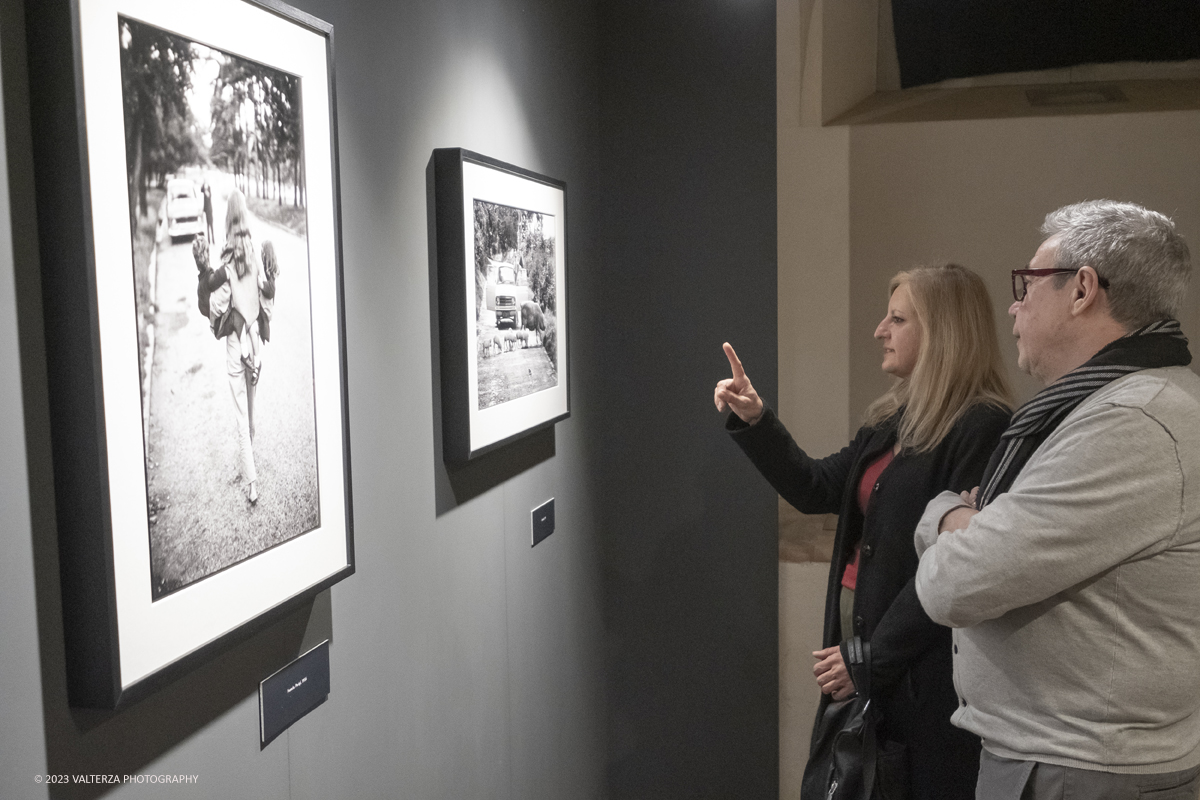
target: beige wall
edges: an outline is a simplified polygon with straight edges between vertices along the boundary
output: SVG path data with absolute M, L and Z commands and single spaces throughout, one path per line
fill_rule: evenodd
M 825 123 L 853 107 L 876 91 L 877 77 L 877 41 L 880 31 L 880 15 L 879 0 L 826 0 L 819 3 L 820 18 L 813 26 L 820 30 L 823 47 L 821 53 L 821 118 Z
M 1009 270 L 1025 266 L 1042 238 L 1036 231 L 1045 213 L 1067 203 L 1103 197 L 1135 201 L 1174 217 L 1182 232 L 1200 257 L 1200 111 L 1177 112 L 994 120 L 947 121 L 852 127 L 850 131 L 850 420 L 852 428 L 870 401 L 888 388 L 888 377 L 880 372 L 878 346 L 870 336 L 884 310 L 887 280 L 898 270 L 926 260 L 954 260 L 976 270 L 985 278 L 993 298 L 1001 344 L 1021 400 L 1037 389 L 1033 381 L 1017 372 L 1008 306 L 1012 303 Z M 1182 323 L 1193 339 L 1200 334 L 1200 289 L 1193 289 Z
M 836 42 L 825 48 L 824 0 L 777 0 L 778 174 L 778 258 L 779 398 L 768 398 L 803 447 L 815 454 L 828 454 L 844 445 L 848 422 L 850 375 L 850 267 L 849 128 L 821 126 L 825 96 L 845 107 L 859 99 L 864 90 L 859 67 L 850 82 L 824 81 L 823 77 L 838 73 L 822 69 L 823 51 L 839 52 Z M 798 798 L 819 693 L 812 677 L 812 651 L 820 648 L 827 562 L 830 537 L 822 518 L 808 518 L 780 502 L 781 554 L 779 577 L 780 798 Z M 848 30 L 861 15 L 849 15 L 841 0 L 829 0 L 840 29 Z M 798 543 L 792 558 L 785 555 L 787 539 Z
M 778 183 L 779 399 L 771 399 L 784 421 L 797 421 L 794 432 L 802 446 L 824 454 L 843 445 L 849 389 L 849 194 L 849 129 L 844 127 L 821 128 L 823 95 L 830 93 L 846 96 L 842 90 L 823 85 L 822 51 L 824 0 L 780 0 L 778 4 Z

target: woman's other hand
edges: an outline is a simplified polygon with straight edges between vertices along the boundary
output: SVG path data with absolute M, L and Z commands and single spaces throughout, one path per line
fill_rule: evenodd
M 853 695 L 856 691 L 842 657 L 840 647 L 836 646 L 813 652 L 813 656 L 818 660 L 813 670 L 818 684 L 823 694 L 830 694 L 834 700 L 843 700 Z
M 963 502 L 963 504 L 977 509 L 977 499 L 980 487 L 977 486 L 968 492 L 966 491 L 960 492 L 960 497 Z
M 714 393 L 714 401 L 718 411 L 724 411 L 727 406 L 741 419 L 748 424 L 753 425 L 762 417 L 764 405 L 751 384 L 732 346 L 726 342 L 723 347 L 731 368 L 733 377 L 719 382 Z
M 969 492 L 964 491 L 959 494 L 962 505 L 955 507 L 945 514 L 939 524 L 938 534 L 965 529 L 973 516 L 979 512 L 977 507 L 979 487 L 977 486 Z

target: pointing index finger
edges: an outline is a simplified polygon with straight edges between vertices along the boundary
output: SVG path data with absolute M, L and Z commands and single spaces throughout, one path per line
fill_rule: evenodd
M 732 346 L 727 342 L 723 344 L 723 348 L 728 360 L 735 378 L 745 378 L 745 372 L 741 363 Z

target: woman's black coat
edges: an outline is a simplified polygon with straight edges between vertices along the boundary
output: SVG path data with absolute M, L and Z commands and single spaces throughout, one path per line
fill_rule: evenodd
M 813 459 L 802 451 L 770 408 L 753 427 L 731 414 L 726 426 L 737 443 L 783 498 L 804 514 L 838 513 L 839 517 L 828 583 L 822 646 L 840 645 L 840 596 L 842 575 L 857 543 L 862 542 L 853 613 L 854 633 L 871 643 L 872 693 L 882 705 L 888 736 L 908 743 L 914 798 L 973 798 L 980 751 L 980 739 L 949 724 L 958 700 L 953 687 L 950 630 L 933 622 L 921 607 L 915 591 L 916 555 L 912 536 L 928 501 L 943 490 L 964 491 L 977 487 L 989 457 L 1009 421 L 1010 412 L 980 403 L 968 409 L 937 448 L 923 454 L 899 453 L 875 483 L 865 520 L 857 501 L 858 484 L 868 464 L 896 444 L 898 415 L 875 427 L 862 427 L 848 447 L 823 459 Z M 823 694 L 821 709 L 829 698 Z

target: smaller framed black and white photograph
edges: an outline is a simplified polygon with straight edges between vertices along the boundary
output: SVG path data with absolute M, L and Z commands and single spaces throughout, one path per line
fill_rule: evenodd
M 445 461 L 463 462 L 569 417 L 568 346 L 568 315 L 566 285 L 566 188 L 564 182 L 463 149 L 437 149 L 434 154 L 437 242 L 437 284 L 442 380 L 443 446 Z

